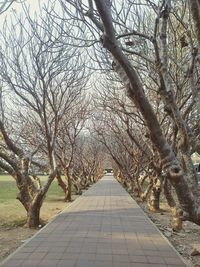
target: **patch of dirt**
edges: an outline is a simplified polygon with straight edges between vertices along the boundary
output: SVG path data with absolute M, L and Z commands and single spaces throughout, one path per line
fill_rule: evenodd
M 166 202 L 162 199 L 160 204 L 161 212 L 153 213 L 148 210 L 147 204 L 142 202 L 134 197 L 134 198 L 140 206 L 148 216 L 159 229 L 162 233 L 169 241 L 175 248 L 179 253 L 185 260 L 188 266 L 196 267 L 200 267 L 200 226 L 188 221 L 183 222 L 183 229 L 179 232 L 174 232 L 171 227 L 171 214 L 168 206 Z M 196 254 L 193 256 L 190 254 Z
M 1 225 L 0 228 L 0 261 L 1 261 L 14 251 L 20 246 L 29 238 L 37 232 L 39 230 L 33 229 L 29 229 L 24 227 L 18 226 L 14 227 L 16 228 L 5 227 L 5 225 Z

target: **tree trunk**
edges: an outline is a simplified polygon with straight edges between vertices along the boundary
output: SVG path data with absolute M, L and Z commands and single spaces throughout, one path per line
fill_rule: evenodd
M 27 224 L 29 228 L 37 228 L 40 224 L 40 209 L 42 205 L 45 196 L 51 184 L 57 173 L 57 169 L 55 169 L 49 176 L 47 181 L 46 182 L 43 186 L 43 187 L 36 191 L 33 187 L 29 188 L 29 184 L 25 178 L 24 183 L 25 184 L 20 185 L 18 181 L 17 185 L 20 191 L 17 197 L 17 198 L 22 203 L 25 208 L 27 212 Z M 33 191 L 37 192 L 33 196 Z M 34 186 L 33 182 L 31 186 Z
M 160 211 L 160 200 L 161 186 L 160 181 L 159 179 L 155 179 L 155 181 L 151 190 L 150 197 L 148 203 L 149 210 L 153 212 L 157 212 Z
M 171 189 L 171 185 L 169 181 L 166 179 L 164 183 L 164 194 L 166 198 L 168 204 L 171 210 L 172 218 L 172 222 L 171 222 L 173 230 L 178 231 L 182 229 L 182 220 L 180 216 L 179 212 L 174 199 L 172 195 Z
M 37 193 L 34 197 L 30 197 L 30 195 L 27 190 L 24 190 L 22 189 L 17 196 L 17 198 L 22 204 L 26 210 L 27 212 L 27 223 L 26 223 L 29 228 L 37 228 L 40 223 L 40 210 L 42 203 L 43 196 L 39 193 Z
M 40 224 L 40 211 L 41 205 L 39 203 L 36 205 L 31 205 L 27 213 L 27 224 L 29 228 L 37 228 Z
M 64 201 L 67 201 L 67 198 L 68 188 L 64 181 L 62 179 L 61 175 L 58 173 L 56 176 L 56 178 L 58 182 L 58 184 L 62 189 L 64 193 Z
M 67 182 L 67 191 L 66 200 L 70 202 L 72 201 L 71 195 L 72 193 L 71 189 L 72 185 L 71 177 L 70 174 L 69 169 L 67 166 L 64 170 L 64 172 Z
M 41 224 L 40 221 L 40 211 L 45 195 L 47 191 L 46 192 L 45 188 L 42 188 L 35 196 L 32 201 L 30 207 L 29 205 L 29 209 L 27 213 L 27 224 L 29 227 L 30 228 L 36 228 Z
M 199 29 L 200 21 L 200 1 L 198 0 L 189 0 L 191 11 L 194 23 L 195 29 L 195 31 L 197 39 L 199 45 L 200 47 L 200 27 Z
M 81 195 L 82 194 L 81 183 L 81 179 L 79 178 L 75 181 L 74 182 L 74 186 L 76 190 L 76 194 L 78 195 Z
M 30 177 L 26 176 L 24 177 L 19 171 L 16 176 L 16 182 L 19 192 L 17 195 L 16 199 L 18 199 L 24 207 L 28 213 L 28 211 L 30 206 L 33 198 L 37 192 L 37 188 L 35 187 L 34 183 L 30 183 Z
M 147 187 L 145 191 L 141 193 L 140 197 L 143 203 L 147 198 L 148 196 L 151 191 L 153 186 L 153 182 L 151 180 Z

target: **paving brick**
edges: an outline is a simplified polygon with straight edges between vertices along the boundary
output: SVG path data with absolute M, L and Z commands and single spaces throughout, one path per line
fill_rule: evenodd
M 12 258 L 12 259 L 16 259 L 14 260 L 18 259 L 23 260 L 28 258 L 31 253 L 29 252 L 30 253 L 25 253 L 17 252 L 19 253 L 15 253 Z
M 41 261 L 39 266 L 42 267 L 54 267 L 58 264 L 59 260 L 48 260 L 46 259 Z
M 23 264 L 22 262 L 22 266 L 21 264 L 20 267 L 35 267 L 40 266 L 40 262 L 42 261 L 35 259 L 30 259 L 26 260 Z
M 118 262 L 114 262 L 112 266 L 115 267 L 131 267 L 131 263 L 127 262 L 122 262 L 124 263 Z
M 113 254 L 122 255 L 128 255 L 128 253 L 129 255 L 128 250 L 123 249 L 125 250 L 120 249 L 122 250 L 118 249 L 114 249 L 112 250 Z
M 112 261 L 113 257 L 112 255 L 108 254 L 97 254 L 95 258 L 97 261 Z
M 96 261 L 94 265 L 96 267 L 112 267 L 113 265 L 112 266 L 112 261 Z
M 31 253 L 35 251 L 36 250 L 31 247 L 25 247 L 27 246 L 23 247 L 18 251 L 21 253 Z
M 79 253 L 78 259 L 81 260 L 85 260 L 92 261 L 93 260 L 94 261 L 96 257 L 96 254 L 92 253 L 81 253 L 80 255 Z
M 35 253 L 31 253 L 28 258 L 28 259 L 32 260 L 34 259 L 37 260 L 35 259 L 39 260 L 43 259 L 47 253 L 45 252 L 33 252 Z
M 76 263 L 76 267 L 95 267 L 95 262 L 94 261 L 84 260 L 80 260 Z
M 159 264 L 160 265 L 155 264 L 141 263 L 132 263 L 131 267 L 167 267 L 167 265 Z
M 62 255 L 64 254 L 60 252 L 50 252 L 46 254 L 44 258 L 45 259 L 50 260 L 53 259 L 51 260 L 56 260 L 61 259 Z
M 10 260 L 3 265 L 5 267 L 17 267 L 21 266 L 21 264 L 25 261 L 23 260 L 16 260 L 12 259 Z
M 75 260 L 79 258 L 80 252 L 79 254 L 77 253 L 63 253 L 61 257 L 62 260 L 67 260 L 67 259 L 71 260 Z
M 154 256 L 147 256 L 147 258 L 149 262 L 149 263 L 160 264 L 164 264 L 165 262 L 163 258 L 162 257 Z
M 76 262 L 76 261 L 71 260 L 65 261 L 67 260 L 59 260 L 56 265 L 55 267 L 77 267 Z
M 165 258 L 164 259 L 165 263 L 169 265 L 173 265 L 171 266 L 176 265 L 181 265 L 182 263 L 181 259 L 177 257 L 169 258 L 171 257 L 167 257 Z
M 132 255 L 129 257 L 131 262 L 138 263 L 148 263 L 149 262 L 146 256 L 138 255 Z
M 130 262 L 130 259 L 128 255 L 113 255 L 113 261 L 116 262 L 124 262 L 122 263 L 126 262 Z

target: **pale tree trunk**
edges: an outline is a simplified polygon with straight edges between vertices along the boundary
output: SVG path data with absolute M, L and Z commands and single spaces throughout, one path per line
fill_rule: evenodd
M 116 175 L 117 180 L 121 183 L 123 183 L 124 178 L 122 174 L 121 170 L 118 170 L 117 177 Z
M 156 178 L 155 180 L 154 178 L 152 189 L 151 187 L 150 196 L 148 202 L 148 206 L 150 211 L 155 212 L 161 211 L 160 210 L 160 201 L 161 185 L 160 180 Z
M 162 161 L 162 168 L 167 174 L 176 191 L 181 208 L 182 208 L 187 215 L 188 219 L 200 224 L 200 209 L 197 197 L 191 191 L 184 176 L 183 172 L 177 159 L 171 147 L 167 141 L 162 131 L 156 116 L 144 92 L 143 87 L 139 78 L 135 70 L 128 59 L 123 53 L 121 48 L 115 36 L 115 31 L 112 22 L 112 17 L 110 11 L 110 7 L 109 2 L 101 0 L 95 0 L 96 5 L 102 21 L 103 25 L 104 33 L 102 39 L 103 46 L 110 51 L 113 57 L 118 68 L 118 72 L 122 72 L 120 76 L 126 87 L 129 98 L 133 101 L 140 111 L 150 132 L 150 138 L 155 147 L 159 153 L 160 157 Z
M 169 181 L 169 180 L 166 179 L 163 186 L 164 190 L 164 194 L 166 198 L 168 204 L 171 210 L 172 216 L 172 222 L 171 222 L 173 230 L 178 231 L 182 229 L 182 220 L 178 209 L 175 201 L 172 195 L 171 189 L 171 185 Z

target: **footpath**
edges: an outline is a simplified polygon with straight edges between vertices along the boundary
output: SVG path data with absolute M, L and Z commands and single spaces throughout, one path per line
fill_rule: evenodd
M 52 221 L 35 235 L 14 253 L 5 260 L 0 266 L 5 267 L 94 267 L 162 267 L 167 266 L 176 267 L 187 266 L 175 250 L 147 217 L 138 205 L 116 180 L 111 176 L 105 176 L 75 201 Z

